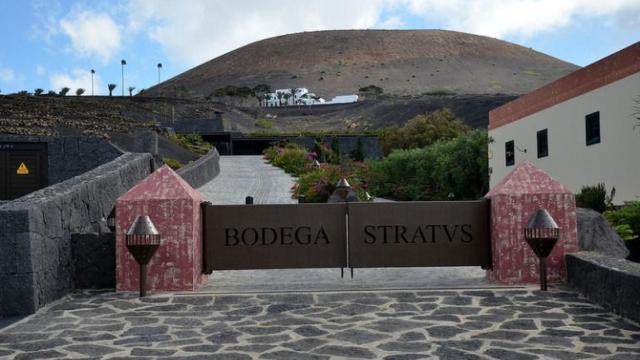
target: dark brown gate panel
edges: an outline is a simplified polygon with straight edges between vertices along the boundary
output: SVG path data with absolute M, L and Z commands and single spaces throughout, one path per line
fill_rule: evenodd
M 477 201 L 388 203 L 348 203 L 349 229 L 349 255 L 351 267 L 417 267 L 440 266 L 490 266 L 489 211 L 489 201 Z
M 9 200 L 17 198 L 47 186 L 47 149 L 46 144 L 40 143 L 0 143 L 0 200 Z
M 217 205 L 203 204 L 204 226 L 204 272 L 209 273 L 214 270 L 266 269 L 346 267 L 346 223 L 345 218 L 346 204 L 302 204 L 280 205 Z

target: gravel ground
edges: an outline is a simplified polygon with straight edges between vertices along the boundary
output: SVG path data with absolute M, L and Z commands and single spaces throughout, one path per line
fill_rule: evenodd
M 135 359 L 289 359 L 293 360 L 366 359 L 525 359 L 604 359 L 640 359 L 640 327 L 586 301 L 570 290 L 555 288 L 546 293 L 528 288 L 520 289 L 347 292 L 320 292 L 289 294 L 184 295 L 158 294 L 139 300 L 131 293 L 76 293 L 39 311 L 36 315 L 0 331 L 0 357 L 20 359 L 52 358 Z

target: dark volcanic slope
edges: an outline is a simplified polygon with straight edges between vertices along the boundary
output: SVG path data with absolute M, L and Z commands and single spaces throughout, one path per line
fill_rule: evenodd
M 383 88 L 385 93 L 400 95 L 417 95 L 429 92 L 447 90 L 460 94 L 522 94 L 576 70 L 576 66 L 525 47 L 492 38 L 457 32 L 437 30 L 341 30 L 298 33 L 258 41 L 216 58 L 149 89 L 146 96 L 207 97 L 216 89 L 227 85 L 250 86 L 265 83 L 275 88 L 305 87 L 325 97 L 341 94 L 357 93 L 358 88 L 372 84 Z

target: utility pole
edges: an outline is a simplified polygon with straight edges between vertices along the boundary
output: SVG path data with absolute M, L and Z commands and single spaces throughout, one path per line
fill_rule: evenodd
M 161 74 L 162 63 L 158 63 L 157 65 L 158 73 L 158 83 L 160 83 L 161 79 L 160 72 Z
M 91 88 L 92 92 L 91 90 L 91 95 L 94 96 L 94 78 L 95 70 L 93 69 L 91 69 Z
M 124 65 L 126 65 L 127 64 L 125 60 L 123 58 L 121 61 L 122 83 L 122 96 L 124 96 Z

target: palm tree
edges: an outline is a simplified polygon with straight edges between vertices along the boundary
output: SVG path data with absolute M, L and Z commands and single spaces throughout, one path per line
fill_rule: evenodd
M 307 100 L 309 98 L 308 93 L 304 93 L 306 94 L 301 95 L 299 101 L 299 103 L 303 103 L 302 99 L 303 99 Z
M 94 96 L 94 78 L 95 70 L 93 69 L 90 70 L 91 76 L 91 91 L 92 89 L 91 95 Z
M 272 95 L 270 94 L 265 94 L 265 107 L 269 107 L 269 103 L 272 98 Z
M 161 74 L 162 63 L 158 63 L 157 65 L 158 73 L 158 83 L 160 83 L 161 79 L 160 72 Z
M 66 87 L 64 87 L 60 90 L 59 95 L 62 96 L 66 96 L 67 94 L 70 90 L 70 88 Z
M 290 91 L 291 91 L 292 101 L 292 105 L 295 105 L 296 103 L 296 93 L 298 89 L 299 88 L 291 88 Z
M 278 106 L 282 106 L 282 102 L 283 94 L 282 92 L 278 92 L 277 91 L 276 96 L 278 99 Z
M 80 96 L 84 94 L 85 93 L 85 89 L 81 88 L 78 88 L 76 91 L 76 96 Z
M 122 59 L 121 61 L 121 65 L 122 81 L 122 96 L 124 96 L 124 88 L 125 90 L 124 83 L 124 65 L 126 65 L 127 64 L 125 60 L 126 59 Z
M 109 85 L 108 83 L 109 96 L 113 96 L 112 95 L 113 90 L 118 86 L 116 84 L 110 83 Z
M 129 87 L 128 88 L 130 98 L 132 95 L 133 90 L 137 89 L 133 86 L 131 86 Z
M 288 105 L 288 99 L 291 98 L 292 95 L 288 93 L 286 93 L 284 94 L 285 104 Z
M 39 96 L 43 94 L 44 93 L 44 89 L 40 88 L 36 88 L 34 91 L 34 95 Z

